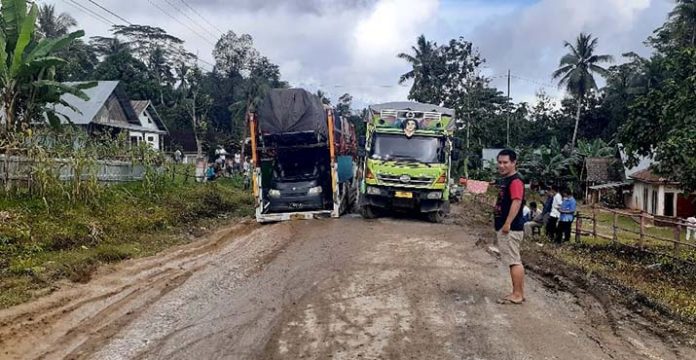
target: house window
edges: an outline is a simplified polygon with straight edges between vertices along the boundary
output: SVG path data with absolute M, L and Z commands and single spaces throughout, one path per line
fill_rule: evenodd
M 649 190 L 646 188 L 644 188 L 643 193 L 643 211 L 648 212 L 648 210 Z
M 136 136 L 130 136 L 130 143 L 133 145 L 138 145 L 139 141 L 140 141 L 140 137 Z
M 148 136 L 147 139 L 148 142 L 153 143 L 154 141 L 154 137 L 152 136 Z

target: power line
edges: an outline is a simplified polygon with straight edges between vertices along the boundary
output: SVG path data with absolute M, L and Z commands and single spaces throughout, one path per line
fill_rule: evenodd
M 63 0 L 65 3 L 72 6 L 86 14 L 98 20 L 106 25 L 115 25 L 115 23 L 108 19 L 102 16 L 90 9 L 77 2 L 74 0 Z
M 158 9 L 166 15 L 183 26 L 187 28 L 196 35 L 205 41 L 214 46 L 216 45 L 207 38 L 186 24 L 185 24 L 177 18 L 168 12 L 151 0 L 148 0 L 149 3 Z
M 91 3 L 110 14 L 115 17 L 128 24 L 128 25 L 132 25 L 134 24 L 130 22 L 119 15 L 108 9 L 96 2 L 92 0 L 87 0 Z
M 221 34 L 224 34 L 225 32 L 219 28 L 212 22 L 208 20 L 202 15 L 194 8 L 189 5 L 185 0 L 180 0 L 181 4 L 182 3 L 189 9 L 197 15 L 202 19 L 204 23 L 208 23 L 209 24 Z
M 182 15 L 183 15 L 195 25 L 212 36 L 217 38 L 217 35 L 210 31 L 209 30 L 191 17 L 185 12 L 181 10 L 181 8 L 176 5 L 169 0 L 163 0 Z
M 87 0 L 91 3 L 95 5 L 104 11 L 119 19 L 125 23 L 129 25 L 133 25 L 134 24 L 127 20 L 123 17 L 108 9 L 92 0 Z M 112 25 L 116 25 L 114 22 L 105 18 L 99 14 L 83 6 L 82 4 L 78 3 L 74 0 L 68 0 L 71 2 L 88 11 L 95 16 L 111 23 Z M 172 44 L 168 44 L 169 50 L 178 53 L 184 49 L 179 49 L 175 48 Z M 212 64 L 204 60 L 200 59 L 197 56 L 196 59 L 211 66 L 213 66 Z M 205 69 L 203 70 L 212 71 L 212 69 Z

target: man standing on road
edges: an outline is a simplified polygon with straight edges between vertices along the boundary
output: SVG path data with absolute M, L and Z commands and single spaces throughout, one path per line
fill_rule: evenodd
M 524 269 L 520 255 L 520 246 L 524 236 L 524 225 L 522 207 L 522 203 L 524 199 L 524 184 L 517 171 L 517 155 L 513 150 L 507 149 L 499 153 L 497 158 L 499 174 L 503 177 L 498 183 L 499 193 L 495 208 L 495 218 L 494 222 L 498 243 L 503 261 L 509 266 L 513 288 L 512 293 L 499 300 L 500 304 L 521 304 L 525 301 L 524 294 Z

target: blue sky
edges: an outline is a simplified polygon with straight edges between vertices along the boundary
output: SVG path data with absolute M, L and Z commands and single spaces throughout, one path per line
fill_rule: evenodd
M 564 52 L 563 41 L 571 41 L 582 31 L 589 31 L 600 38 L 599 52 L 612 54 L 621 62 L 621 54 L 630 51 L 649 54 L 642 42 L 662 23 L 673 5 L 672 0 L 373 0 L 97 0 L 100 4 L 132 22 L 158 26 L 185 40 L 187 47 L 208 62 L 212 62 L 212 45 L 221 31 L 252 34 L 258 49 L 281 67 L 282 74 L 291 84 L 313 90 L 322 89 L 335 99 L 345 92 L 351 93 L 359 105 L 370 103 L 405 99 L 409 87 L 397 85 L 399 75 L 408 70 L 408 65 L 396 57 L 397 53 L 407 51 L 420 34 L 441 43 L 462 36 L 473 43 L 487 60 L 484 72 L 494 77 L 494 85 L 502 89 L 507 85 L 503 76 L 509 68 L 513 73 L 512 96 L 515 101 L 533 102 L 537 91 L 542 89 L 558 99 L 564 95 L 552 82 L 550 76 Z M 40 3 L 55 3 L 59 10 L 71 13 L 90 36 L 108 35 L 109 24 L 122 22 L 85 0 L 39 0 Z M 92 13 L 79 9 L 75 3 L 88 8 Z M 96 18 L 93 13 L 97 13 L 107 20 Z

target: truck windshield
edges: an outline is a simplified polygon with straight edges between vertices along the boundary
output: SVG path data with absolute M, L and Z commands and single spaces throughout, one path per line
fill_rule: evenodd
M 377 134 L 374 138 L 370 155 L 372 159 L 388 161 L 414 161 L 424 163 L 439 163 L 444 162 L 443 139 L 435 137 L 414 136 L 410 139 L 403 135 L 381 134 Z

